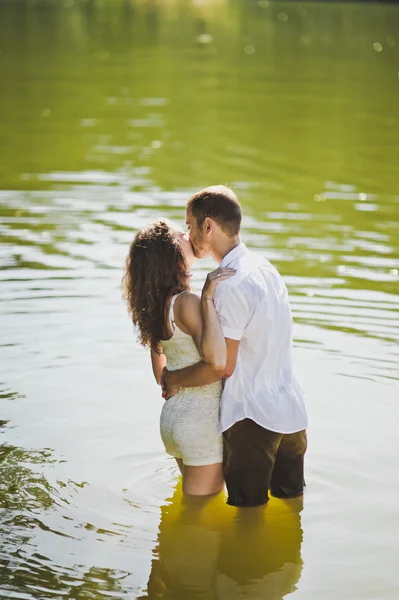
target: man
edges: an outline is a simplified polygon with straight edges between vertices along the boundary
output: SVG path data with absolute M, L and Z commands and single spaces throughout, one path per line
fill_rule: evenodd
M 186 220 L 193 249 L 197 257 L 211 256 L 223 267 L 235 268 L 237 272 L 232 278 L 222 282 L 217 287 L 214 300 L 227 345 L 227 363 L 224 371 L 215 371 L 204 362 L 173 372 L 165 371 L 163 381 L 165 397 L 170 397 L 181 387 L 194 387 L 208 384 L 221 378 L 225 379 L 220 410 L 220 429 L 223 434 L 223 469 L 228 492 L 228 504 L 240 507 L 262 505 L 268 501 L 268 489 L 275 497 L 290 498 L 302 495 L 304 482 L 303 466 L 307 443 L 306 437 L 307 417 L 303 393 L 293 372 L 292 355 L 292 320 L 286 287 L 280 275 L 268 260 L 250 251 L 240 241 L 241 207 L 234 193 L 224 186 L 213 186 L 196 193 L 187 204 Z

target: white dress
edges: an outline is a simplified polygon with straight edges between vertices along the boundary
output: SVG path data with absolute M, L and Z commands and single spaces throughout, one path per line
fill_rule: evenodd
M 222 391 L 222 382 L 219 381 L 209 385 L 182 389 L 174 396 L 165 402 L 160 416 L 160 432 L 167 453 L 182 460 L 186 466 L 203 466 L 222 462 L 222 439 L 218 431 L 219 415 L 219 404 Z M 185 333 L 174 324 L 174 304 L 178 294 L 172 298 L 169 315 L 172 333 L 172 337 L 168 340 L 161 340 L 160 344 L 167 361 L 167 368 L 171 371 L 181 369 L 195 364 L 202 360 L 191 336 Z

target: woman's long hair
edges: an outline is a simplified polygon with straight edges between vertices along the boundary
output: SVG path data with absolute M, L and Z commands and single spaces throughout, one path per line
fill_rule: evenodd
M 184 291 L 189 289 L 189 269 L 185 260 L 183 252 L 172 223 L 165 219 L 161 219 L 152 223 L 137 233 L 130 247 L 126 262 L 126 269 L 122 280 L 123 296 L 134 324 L 138 330 L 138 338 L 141 344 L 149 347 L 158 352 L 158 345 L 162 337 L 164 330 L 165 303 L 168 296 Z

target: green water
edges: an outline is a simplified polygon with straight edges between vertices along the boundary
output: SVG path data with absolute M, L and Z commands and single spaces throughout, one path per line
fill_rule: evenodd
M 127 598 L 292 600 L 397 600 L 398 497 L 399 261 L 399 7 L 380 4 L 314 3 L 266 1 L 0 0 L 0 435 L 0 597 L 9 600 Z M 203 507 L 183 502 L 174 463 L 165 456 L 158 429 L 162 400 L 151 374 L 148 354 L 138 346 L 118 290 L 125 256 L 135 230 L 162 214 L 183 223 L 184 206 L 191 192 L 214 182 L 232 185 L 244 207 L 243 241 L 265 255 L 279 268 L 289 286 L 294 320 L 296 369 L 307 394 L 310 419 L 306 493 L 302 504 L 272 500 L 266 510 L 244 515 L 225 505 L 222 495 Z M 198 290 L 212 262 L 203 260 L 195 269 L 194 284 Z

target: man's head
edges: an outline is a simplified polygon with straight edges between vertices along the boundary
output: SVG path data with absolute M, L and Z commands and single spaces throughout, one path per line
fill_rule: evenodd
M 194 254 L 199 258 L 214 254 L 218 247 L 234 240 L 239 237 L 242 215 L 241 208 L 237 198 L 232 190 L 221 185 L 206 188 L 193 195 L 187 203 L 186 220 L 192 245 L 194 250 Z

